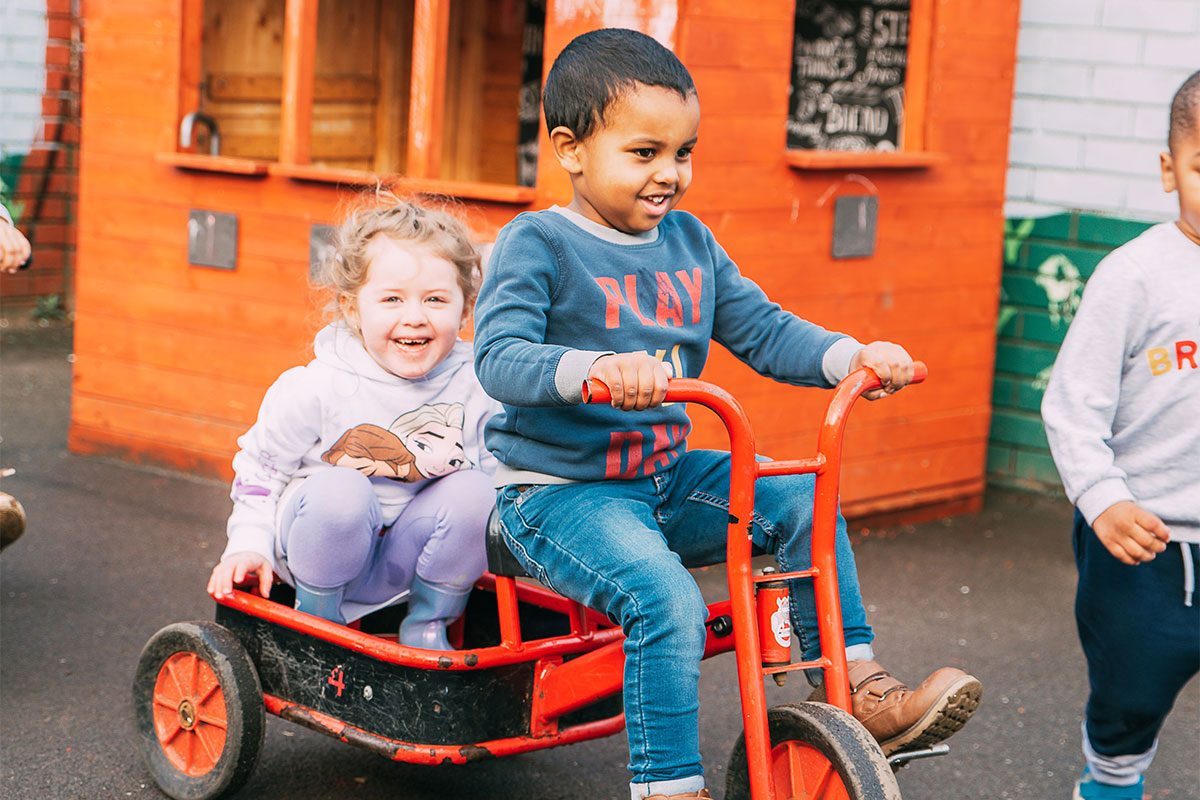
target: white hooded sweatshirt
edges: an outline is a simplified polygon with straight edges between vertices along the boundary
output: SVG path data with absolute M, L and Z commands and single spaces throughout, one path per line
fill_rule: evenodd
M 278 514 L 290 493 L 305 477 L 337 465 L 358 469 L 368 475 L 382 506 L 384 527 L 391 525 L 428 480 L 457 470 L 480 469 L 493 475 L 497 462 L 483 445 L 484 425 L 500 406 L 484 393 L 474 373 L 472 343 L 459 340 L 444 360 L 424 376 L 414 379 L 399 378 L 379 366 L 345 325 L 338 322 L 319 331 L 314 342 L 315 358 L 307 365 L 286 370 L 266 392 L 255 424 L 238 441 L 240 449 L 233 461 L 235 475 L 231 495 L 235 506 L 227 524 L 228 542 L 224 555 L 250 550 L 266 557 L 283 580 L 292 580 L 277 547 Z

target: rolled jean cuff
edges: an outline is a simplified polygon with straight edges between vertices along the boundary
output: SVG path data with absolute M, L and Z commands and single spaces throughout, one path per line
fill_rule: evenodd
M 688 793 L 696 793 L 705 788 L 705 782 L 702 774 L 691 777 L 646 783 L 630 783 L 631 800 L 643 800 L 647 797 L 654 794 L 670 795 Z

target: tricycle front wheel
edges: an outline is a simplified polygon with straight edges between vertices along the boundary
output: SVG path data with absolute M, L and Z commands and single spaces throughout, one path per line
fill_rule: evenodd
M 770 763 L 777 797 L 799 800 L 900 800 L 899 786 L 879 745 L 851 715 L 832 705 L 807 702 L 777 706 L 767 711 L 771 745 Z M 734 746 L 728 765 L 725 798 L 729 800 L 747 800 L 751 798 L 746 748 L 743 734 Z
M 139 660 L 133 684 L 132 696 L 141 752 L 157 785 L 175 800 L 214 800 L 233 794 L 246 782 L 260 757 L 265 733 L 265 707 L 259 678 L 250 657 L 235 636 L 219 624 L 204 621 L 171 624 L 157 632 L 145 646 Z

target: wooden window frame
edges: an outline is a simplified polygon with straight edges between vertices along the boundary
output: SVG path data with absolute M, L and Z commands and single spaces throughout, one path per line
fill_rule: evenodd
M 894 151 L 850 151 L 785 149 L 784 157 L 787 164 L 794 169 L 847 169 L 870 168 L 909 169 L 933 166 L 947 160 L 946 154 L 926 151 L 927 103 L 934 22 L 935 0 L 910 0 L 908 53 L 906 62 L 904 124 L 901 149 Z
M 316 53 L 318 0 L 286 0 L 283 50 L 280 149 L 278 162 L 181 152 L 158 153 L 157 160 L 181 169 L 256 177 L 268 175 L 313 182 L 356 185 L 402 185 L 406 191 L 526 205 L 537 200 L 537 187 L 445 180 L 439 178 L 447 68 L 447 46 L 451 0 L 415 0 L 406 169 L 404 174 L 378 174 L 368 171 L 322 167 L 310 163 Z M 181 0 L 181 68 L 177 120 L 188 110 L 198 108 L 202 51 L 204 0 Z

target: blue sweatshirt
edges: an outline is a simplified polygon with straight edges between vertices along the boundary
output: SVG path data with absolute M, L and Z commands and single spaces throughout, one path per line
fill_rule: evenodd
M 800 319 L 769 300 L 758 286 L 743 276 L 703 223 L 684 211 L 670 211 L 656 229 L 637 237 L 602 227 L 562 208 L 522 214 L 500 230 L 476 305 L 475 351 L 477 375 L 486 392 L 503 404 L 503 411 L 486 424 L 485 443 L 501 463 L 496 483 L 537 483 L 641 477 L 669 467 L 685 450 L 690 425 L 685 404 L 670 404 L 633 413 L 602 405 L 576 406 L 582 402 L 582 387 L 591 364 L 604 353 L 647 352 L 672 365 L 675 377 L 699 377 L 713 339 L 763 375 L 796 385 L 829 386 L 842 375 L 858 343 Z M 828 371 L 826 354 L 837 342 L 842 370 Z

